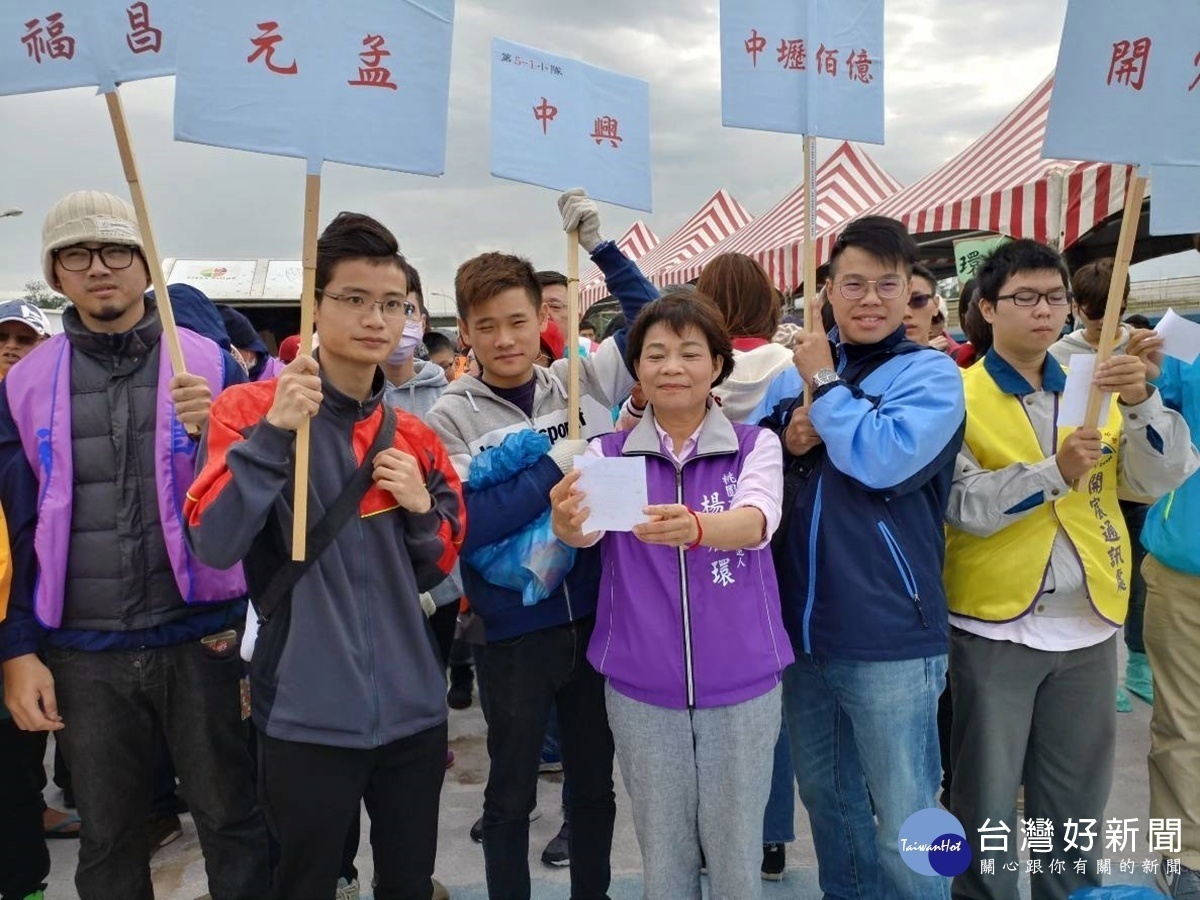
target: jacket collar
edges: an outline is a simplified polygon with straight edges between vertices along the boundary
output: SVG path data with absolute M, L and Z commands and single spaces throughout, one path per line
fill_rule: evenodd
M 160 340 L 162 329 L 156 303 L 153 298 L 145 297 L 145 312 L 141 320 L 129 331 L 118 333 L 104 333 L 91 331 L 84 324 L 78 312 L 73 306 L 65 309 L 62 317 L 64 332 L 73 349 L 108 360 L 114 357 L 136 358 L 145 356 Z
M 984 368 L 1002 392 L 1017 396 L 1025 396 L 1036 391 L 1019 372 L 991 348 L 984 357 Z M 1049 393 L 1060 393 L 1065 389 L 1066 377 L 1063 367 L 1047 352 L 1043 363 L 1042 378 L 1042 390 Z
M 381 369 L 376 367 L 369 396 L 361 401 L 353 398 L 340 391 L 328 380 L 323 372 L 320 376 L 322 385 L 323 398 L 320 410 L 330 412 L 336 417 L 343 419 L 360 420 L 368 418 L 382 402 L 387 381 Z M 314 358 L 319 362 L 319 347 L 314 353 Z
M 705 417 L 696 436 L 696 447 L 695 456 L 726 454 L 738 452 L 739 444 L 737 435 L 731 423 L 710 399 Z M 648 406 L 641 420 L 630 433 L 622 450 L 622 455 L 663 455 L 662 443 L 653 412 L 653 406 Z

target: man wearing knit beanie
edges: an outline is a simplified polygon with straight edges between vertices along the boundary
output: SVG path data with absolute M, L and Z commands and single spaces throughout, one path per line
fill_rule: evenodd
M 73 302 L 63 313 L 64 333 L 45 340 L 0 382 L 0 502 L 8 519 L 14 573 L 7 615 L 0 627 L 5 702 L 17 726 L 26 731 L 54 731 L 70 761 L 77 803 L 88 826 L 82 831 L 75 885 L 82 900 L 152 900 L 148 822 L 154 734 L 161 727 L 186 790 L 202 844 L 212 900 L 250 900 L 266 896 L 268 885 L 266 834 L 256 803 L 239 702 L 242 667 L 237 649 L 247 594 L 242 569 L 209 569 L 193 556 L 182 529 L 182 509 L 194 472 L 196 445 L 185 430 L 206 425 L 213 395 L 245 375 L 211 340 L 184 329 L 179 332 L 188 374 L 172 375 L 155 300 L 145 296 L 149 275 L 134 211 L 118 196 L 81 190 L 62 199 L 50 211 L 43 227 L 43 265 L 47 282 Z

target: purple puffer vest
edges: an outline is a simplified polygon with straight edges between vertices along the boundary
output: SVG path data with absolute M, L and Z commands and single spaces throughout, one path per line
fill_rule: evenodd
M 39 483 L 37 517 L 34 544 L 39 568 L 34 607 L 38 620 L 49 629 L 62 626 L 73 498 L 73 461 L 70 384 L 71 344 L 62 333 L 51 338 L 14 368 L 5 381 L 11 413 L 20 433 L 23 449 Z M 187 489 L 193 481 L 196 446 L 176 418 L 169 388 L 172 370 L 165 346 L 160 348 L 155 456 L 155 473 L 159 512 L 168 554 L 179 591 L 187 604 L 222 602 L 246 596 L 246 586 L 241 564 L 223 571 L 207 567 L 193 556 L 187 543 L 183 507 Z M 218 345 L 183 328 L 179 333 L 188 372 L 205 378 L 215 398 L 224 385 L 223 357 Z

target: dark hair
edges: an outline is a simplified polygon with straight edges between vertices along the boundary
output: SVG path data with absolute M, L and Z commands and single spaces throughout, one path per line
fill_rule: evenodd
M 820 306 L 820 314 L 823 328 L 827 334 L 835 328 L 837 323 L 832 305 L 828 300 Z
M 541 308 L 541 287 L 536 273 L 528 260 L 514 255 L 495 252 L 488 252 L 470 259 L 458 268 L 455 279 L 456 307 L 459 318 L 466 322 L 471 309 L 490 300 L 502 292 L 514 288 L 524 289 L 536 312 Z
M 1060 273 L 1064 287 L 1069 287 L 1069 274 L 1062 256 L 1053 248 L 1030 239 L 1020 239 L 1000 246 L 984 259 L 976 273 L 980 301 L 985 300 L 994 303 L 1007 281 L 1017 273 L 1052 270 Z
M 902 266 L 906 275 L 910 275 L 919 257 L 919 251 L 915 241 L 901 222 L 892 218 L 881 216 L 866 216 L 850 222 L 836 239 L 829 258 L 830 276 L 835 276 L 838 257 L 848 248 L 855 247 L 887 264 L 897 264 Z
M 991 325 L 984 319 L 977 302 L 972 302 L 967 309 L 965 316 L 960 324 L 967 338 L 973 346 L 976 361 L 983 358 L 993 344 L 993 334 Z
M 537 281 L 540 287 L 554 286 L 557 285 L 566 287 L 568 284 L 568 280 L 565 275 L 557 271 L 551 270 L 544 270 L 536 272 Z
M 911 277 L 919 277 L 929 282 L 933 289 L 934 294 L 937 294 L 938 285 L 938 281 L 931 270 L 923 263 L 917 262 L 912 266 Z
M 1076 304 L 1090 320 L 1103 318 L 1108 298 L 1115 262 L 1114 258 L 1102 258 L 1085 265 L 1076 271 L 1071 281 L 1071 288 Z M 1122 298 L 1122 308 L 1127 303 L 1131 289 L 1131 281 L 1127 271 Z
M 618 313 L 610 319 L 604 330 L 601 340 L 606 340 L 627 327 L 627 320 L 623 313 Z
M 395 236 L 379 221 L 365 214 L 341 211 L 326 227 L 318 239 L 315 278 L 315 288 L 322 291 L 332 278 L 334 268 L 343 261 L 361 259 L 372 265 L 394 265 L 406 274 L 406 282 L 411 268 L 401 253 Z
M 662 324 L 679 336 L 689 327 L 694 327 L 703 333 L 712 356 L 722 359 L 722 369 L 711 386 L 716 387 L 731 375 L 734 365 L 731 339 L 725 327 L 719 307 L 708 297 L 695 291 L 672 291 L 645 305 L 628 332 L 625 354 L 626 364 L 631 371 L 636 371 L 635 365 L 639 360 L 643 350 L 647 333 L 653 325 Z
M 454 354 L 455 348 L 453 343 L 447 335 L 437 331 L 427 331 L 423 337 L 423 342 L 426 348 L 427 352 L 431 354 L 440 351 L 447 350 Z
M 418 270 L 410 263 L 406 263 L 406 272 L 408 280 L 408 289 L 410 294 L 414 293 L 417 295 L 420 311 L 423 315 L 427 315 L 427 310 L 425 305 L 421 279 Z
M 728 333 L 733 336 L 770 339 L 777 329 L 780 311 L 778 295 L 765 271 L 760 264 L 750 257 L 740 253 L 725 253 L 714 258 L 703 270 L 695 286 L 696 291 L 713 299 L 723 313 Z
M 958 300 L 958 312 L 960 325 L 964 325 L 968 309 L 976 298 L 977 288 L 977 280 L 973 277 L 962 285 Z
M 597 332 L 597 326 L 595 321 L 585 317 L 579 324 L 580 331 L 586 328 L 592 328 L 593 333 Z
M 1134 328 L 1147 329 L 1151 329 L 1151 322 L 1146 316 L 1139 314 L 1133 314 L 1125 317 L 1125 323 Z

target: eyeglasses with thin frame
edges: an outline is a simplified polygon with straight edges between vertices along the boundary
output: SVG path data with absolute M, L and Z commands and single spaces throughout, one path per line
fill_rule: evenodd
M 65 271 L 82 272 L 91 268 L 94 259 L 97 255 L 106 267 L 115 270 L 131 267 L 136 250 L 132 245 L 109 244 L 96 248 L 90 248 L 78 245 L 54 250 L 54 256 Z
M 933 299 L 934 295 L 926 293 L 914 293 L 910 294 L 908 305 L 911 309 L 924 309 Z
M 1011 300 L 1016 307 L 1027 308 L 1037 307 L 1044 297 L 1049 306 L 1066 306 L 1073 300 L 1073 294 L 1065 288 L 1058 288 L 1047 292 L 1040 292 L 1030 289 L 1020 290 L 1010 294 L 997 296 L 996 301 Z
M 867 279 L 849 276 L 834 283 L 843 298 L 852 301 L 862 300 L 866 297 L 870 286 L 874 285 L 877 296 L 882 300 L 895 300 L 901 296 L 907 284 L 907 280 L 901 276 L 895 275 L 890 275 L 877 279 Z
M 383 317 L 392 319 L 397 318 L 416 318 L 418 311 L 416 305 L 406 299 L 396 298 L 388 298 L 381 301 L 368 298 L 358 294 L 350 294 L 336 293 L 326 290 L 318 290 L 317 293 L 324 297 L 328 297 L 338 302 L 347 308 L 357 312 L 364 312 L 369 310 L 372 305 L 378 307 Z

